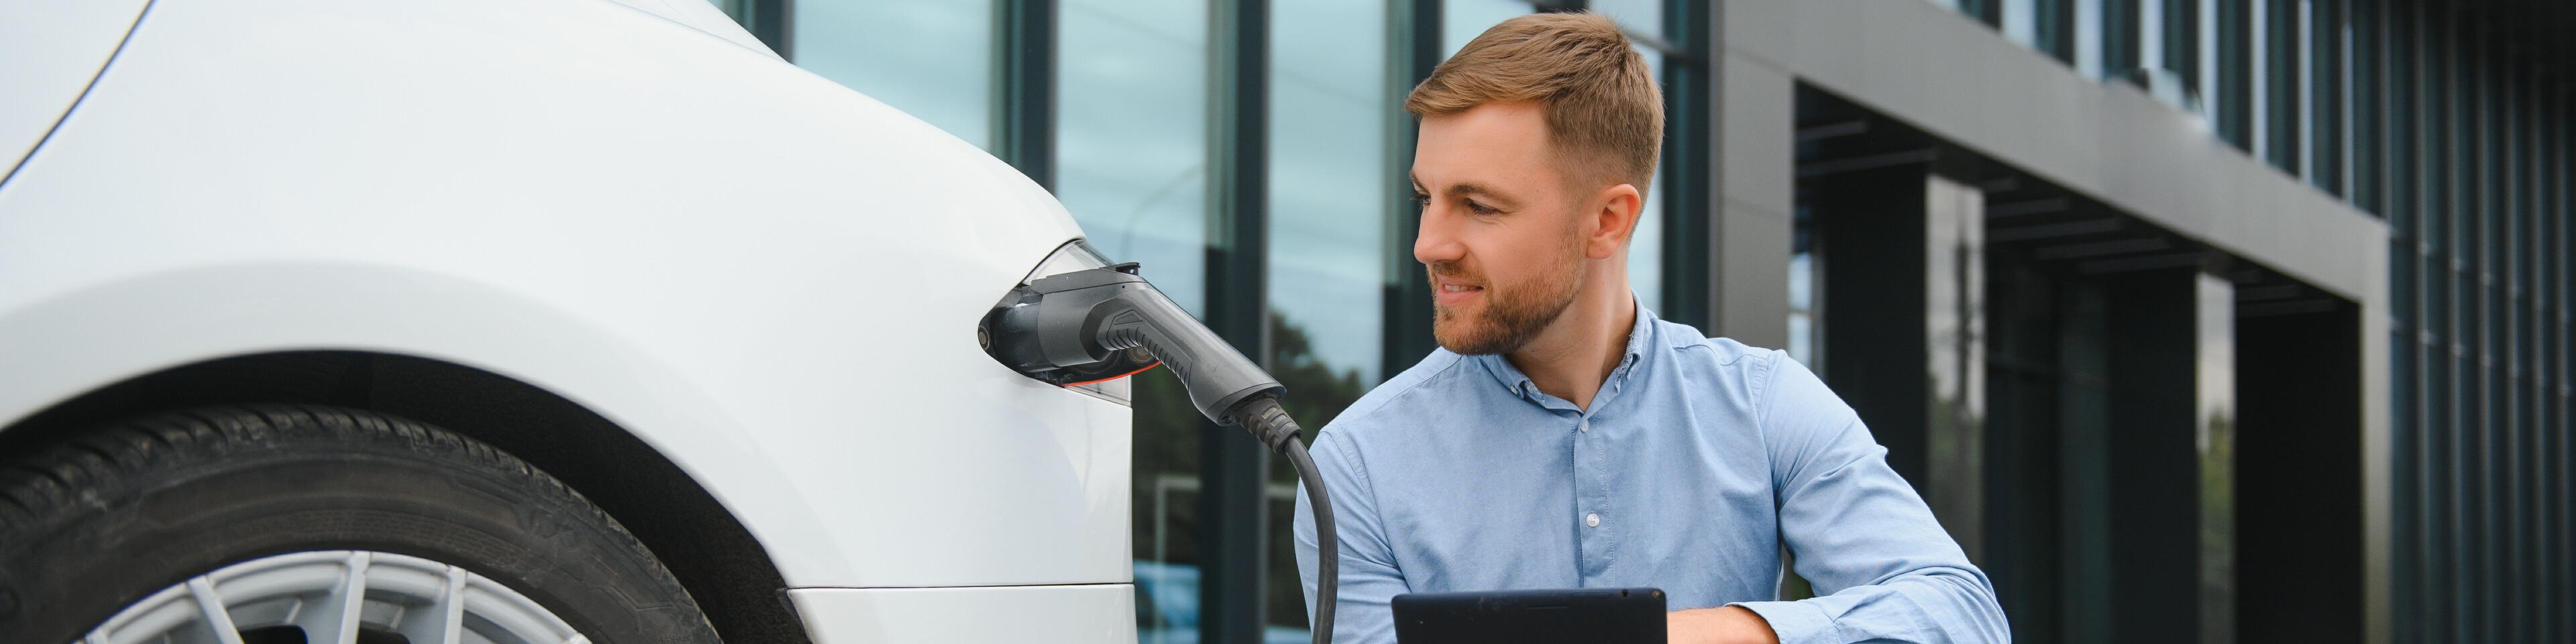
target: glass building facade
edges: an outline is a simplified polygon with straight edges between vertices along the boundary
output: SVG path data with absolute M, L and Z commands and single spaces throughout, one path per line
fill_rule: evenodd
M 2557 32 L 2576 26 L 2576 11 L 2554 4 L 2474 0 L 1305 0 L 719 0 L 719 4 L 792 62 L 911 113 L 1015 165 L 1057 194 L 1101 251 L 1126 261 L 1280 377 L 1310 430 L 1434 348 L 1407 184 L 1414 125 L 1400 101 L 1432 67 L 1494 22 L 1532 11 L 1593 10 L 1620 22 L 1665 85 L 1666 150 L 1629 263 L 1640 298 L 1661 316 L 1760 346 L 1785 348 L 1841 392 L 1997 588 L 2021 641 L 2576 641 L 2576 503 L 2568 425 L 2570 86 L 2576 56 Z M 1304 641 L 1304 610 L 1286 536 L 1294 479 L 1251 442 L 1199 419 L 1168 375 L 1150 371 L 1135 382 L 1134 538 L 1139 638 L 1145 642 Z M 1783 596 L 1812 592 L 1787 570 Z
M 2171 33 L 2171 24 L 2218 24 L 2197 50 L 2216 53 L 2217 74 L 2176 80 L 2223 142 L 2387 225 L 2388 393 L 2389 434 L 2388 485 L 2390 622 L 2387 637 L 2406 642 L 2567 641 L 2576 637 L 2567 607 L 2576 605 L 2569 470 L 2568 295 L 2571 81 L 2576 59 L 2559 33 L 2576 23 L 2576 13 L 2559 4 L 2358 0 L 2222 0 L 2199 3 L 2197 15 L 2154 11 L 2154 0 L 2007 0 L 2004 21 L 1971 11 L 1971 15 L 2010 34 L 2013 5 L 2062 6 L 2078 15 L 2116 14 L 2109 20 L 2042 26 L 2114 49 L 2135 47 L 2141 33 Z M 2115 50 L 2108 60 L 2156 61 Z M 2261 610 L 2261 602 L 2246 598 L 2243 610 Z

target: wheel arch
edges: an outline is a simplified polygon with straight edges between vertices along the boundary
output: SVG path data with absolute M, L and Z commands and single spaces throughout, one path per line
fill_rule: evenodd
M 584 406 L 545 389 L 505 375 L 441 360 L 371 351 L 314 350 L 268 352 L 201 361 L 133 377 L 77 395 L 0 428 L 0 455 L 33 453 L 72 434 L 125 418 L 202 406 L 265 403 L 328 404 L 390 414 L 424 422 L 486 442 L 555 476 L 620 522 L 678 578 L 728 643 L 808 644 L 809 639 L 784 592 L 786 583 L 764 547 L 736 516 L 681 467 L 628 430 Z

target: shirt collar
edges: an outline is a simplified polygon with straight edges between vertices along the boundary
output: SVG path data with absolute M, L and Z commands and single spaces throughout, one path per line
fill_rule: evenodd
M 1654 321 L 1658 318 L 1631 293 L 1636 314 L 1628 335 L 1622 359 L 1609 376 L 1601 393 L 1596 395 L 1596 409 L 1605 395 L 1621 387 L 1643 357 L 1650 355 L 1647 350 L 1654 338 Z M 1541 403 L 1540 394 L 1533 381 L 1500 354 L 1470 356 L 1485 365 L 1488 371 L 1505 387 L 1524 399 Z

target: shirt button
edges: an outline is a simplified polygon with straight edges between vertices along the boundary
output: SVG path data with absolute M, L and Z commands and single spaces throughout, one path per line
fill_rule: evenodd
M 1601 520 L 1597 513 L 1587 513 L 1584 518 L 1584 522 L 1587 527 L 1599 527 Z
M 1579 421 L 1578 428 L 1578 432 L 1588 432 L 1588 419 Z

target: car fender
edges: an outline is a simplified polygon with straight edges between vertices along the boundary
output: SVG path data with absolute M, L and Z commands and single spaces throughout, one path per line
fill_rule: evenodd
M 294 349 L 358 349 L 441 359 L 518 378 L 589 407 L 665 454 L 734 512 L 767 549 L 791 587 L 916 587 L 1127 582 L 1129 578 L 1127 408 L 1022 378 L 981 353 L 973 326 L 1044 255 L 1081 233 L 1056 201 L 1003 163 L 894 109 L 737 44 L 605 1 L 458 0 L 429 3 L 157 1 L 84 101 L 0 194 L 0 420 L 22 418 L 82 392 L 158 369 L 231 355 Z

